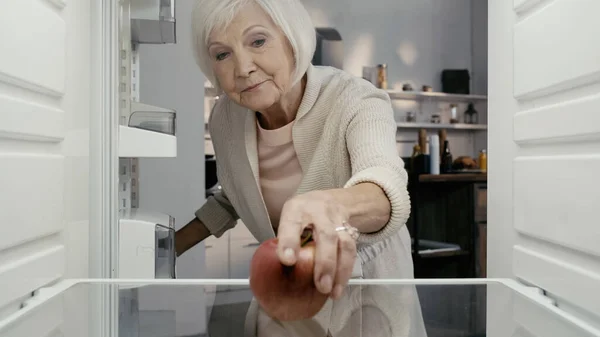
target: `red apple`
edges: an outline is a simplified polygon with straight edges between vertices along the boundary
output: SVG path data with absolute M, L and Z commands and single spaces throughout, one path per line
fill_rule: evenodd
M 251 262 L 250 271 L 250 287 L 261 308 L 272 318 L 282 321 L 300 320 L 312 318 L 322 309 L 329 296 L 318 291 L 314 283 L 314 265 L 315 245 L 314 241 L 303 244 L 297 262 L 292 266 L 287 266 L 282 264 L 276 252 L 278 239 L 274 238 L 262 243 L 255 252 Z

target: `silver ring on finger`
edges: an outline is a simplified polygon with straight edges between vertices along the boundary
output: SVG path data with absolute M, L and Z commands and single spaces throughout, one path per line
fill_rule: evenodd
M 356 241 L 358 238 L 360 234 L 357 228 L 354 227 L 350 225 L 345 221 L 344 221 L 341 226 L 336 227 L 335 230 L 337 232 L 344 231 L 348 233 L 352 239 Z

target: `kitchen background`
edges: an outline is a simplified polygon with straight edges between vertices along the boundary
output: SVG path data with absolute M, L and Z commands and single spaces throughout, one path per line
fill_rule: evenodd
M 195 0 L 27 1 L 0 1 L 0 26 L 6 51 L 0 54 L 0 218 L 4 231 L 0 238 L 0 281 L 6 290 L 0 294 L 0 335 L 4 337 L 38 336 L 201 337 L 241 336 L 249 289 L 221 286 L 247 283 L 248 261 L 257 244 L 241 225 L 220 239 L 211 238 L 178 260 L 177 277 L 245 277 L 241 280 L 175 280 L 174 228 L 184 225 L 205 200 L 212 162 L 205 154 L 204 117 L 206 113 L 205 81 L 193 62 L 189 42 L 189 13 Z M 347 1 L 336 7 L 333 0 L 324 3 L 306 2 L 317 24 L 336 28 L 343 38 L 345 69 L 360 77 L 362 67 L 386 63 L 398 124 L 398 155 L 406 160 L 413 209 L 406 227 L 412 232 L 415 277 L 450 279 L 415 280 L 429 337 L 536 336 L 600 336 L 599 294 L 588 290 L 600 287 L 600 250 L 595 205 L 600 204 L 600 193 L 589 186 L 599 185 L 600 83 L 600 44 L 588 43 L 598 36 L 600 1 L 489 1 L 489 102 L 484 89 L 486 54 L 483 0 L 465 2 L 448 0 L 390 3 L 374 0 L 367 4 Z M 438 159 L 436 150 L 410 157 L 417 139 L 427 151 L 427 138 L 446 130 L 451 150 L 450 173 L 431 174 L 427 160 Z M 472 77 L 469 96 L 441 93 L 439 78 L 444 69 L 466 69 Z M 479 124 L 447 124 L 449 104 L 458 102 L 457 116 L 471 100 L 481 119 Z M 491 175 L 481 170 L 478 150 L 485 147 L 485 135 L 489 138 Z M 110 280 L 87 283 L 88 278 L 143 278 L 141 284 L 120 280 L 115 288 L 104 284 Z M 406 122 L 406 112 L 416 111 L 417 122 Z M 487 178 L 491 186 L 488 233 Z M 431 123 L 432 115 L 442 110 L 440 123 Z M 432 85 L 431 92 L 421 93 L 422 84 Z M 416 91 L 399 91 L 408 82 Z M 220 287 L 200 287 L 197 282 L 212 283 Z M 487 100 L 490 126 L 485 123 Z M 489 276 L 494 279 L 463 279 Z
M 341 34 L 344 53 L 344 69 L 357 76 L 362 76 L 363 67 L 387 63 L 387 78 L 391 96 L 404 98 L 393 100 L 395 116 L 399 125 L 397 137 L 399 156 L 410 158 L 420 130 L 425 129 L 429 137 L 444 128 L 454 157 L 467 156 L 476 158 L 480 150 L 487 146 L 487 0 L 375 0 L 367 2 L 361 0 L 335 1 L 303 0 L 317 27 L 333 27 Z M 186 224 L 205 199 L 205 177 L 205 154 L 213 154 L 209 135 L 205 134 L 205 125 L 214 99 L 210 86 L 194 62 L 190 40 L 190 17 L 193 1 L 179 1 L 176 6 L 177 43 L 162 45 L 140 44 L 140 101 L 176 110 L 177 158 L 143 158 L 139 160 L 139 207 L 169 214 L 176 218 L 176 229 Z M 478 258 L 469 252 L 481 238 L 475 234 L 475 206 L 484 204 L 485 196 L 477 192 L 485 190 L 485 175 L 469 176 L 463 174 L 464 180 L 450 184 L 434 185 L 438 191 L 458 200 L 453 207 L 455 214 L 448 210 L 447 201 L 433 200 L 430 206 L 412 214 L 437 213 L 439 218 L 424 219 L 421 231 L 424 235 L 432 231 L 446 236 L 432 235 L 423 239 L 435 239 L 439 242 L 463 243 L 458 251 L 469 255 L 461 260 L 442 260 L 431 264 L 423 263 L 422 277 L 439 275 L 425 275 L 429 269 L 451 269 L 445 277 L 473 277 L 481 267 L 475 268 Z M 257 243 L 243 225 L 239 225 L 219 239 L 211 238 L 193 248 L 177 260 L 177 278 L 248 278 L 249 262 Z M 436 96 L 402 95 L 402 86 L 409 83 L 418 93 L 425 84 L 434 92 L 442 92 L 441 72 L 445 69 L 468 69 L 470 76 L 470 96 L 450 96 L 442 98 Z M 177 321 L 178 329 L 187 326 L 192 333 L 205 324 L 197 315 L 205 310 L 195 296 L 208 296 L 212 295 L 181 293 L 179 299 L 168 301 L 177 305 L 178 316 Z M 478 125 L 463 125 L 463 113 L 471 102 L 478 114 Z M 465 221 L 467 225 L 455 225 L 464 231 L 431 228 L 427 221 L 443 226 L 448 222 Z M 456 104 L 460 124 L 449 124 L 451 104 Z M 145 301 L 161 301 L 161 294 L 143 297 Z M 414 112 L 417 121 L 407 124 L 406 118 L 408 112 Z M 416 196 L 420 185 L 417 179 L 410 192 Z M 440 115 L 440 124 L 429 123 L 435 113 Z M 250 292 L 238 291 L 237 296 L 248 298 Z M 447 232 L 456 232 L 453 238 L 447 237 Z M 456 248 L 443 246 L 440 250 Z

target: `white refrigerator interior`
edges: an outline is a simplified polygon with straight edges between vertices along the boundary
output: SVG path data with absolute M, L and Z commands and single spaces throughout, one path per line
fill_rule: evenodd
M 148 30 L 160 28 L 165 20 L 161 13 L 171 13 L 174 6 L 173 1 L 156 1 L 152 2 L 124 1 L 122 7 L 119 58 L 120 65 L 119 128 L 118 152 L 119 156 L 119 190 L 118 194 L 119 218 L 119 278 L 156 278 L 162 271 L 157 267 L 167 261 L 166 275 L 174 279 L 175 260 L 174 243 L 174 220 L 172 216 L 152 210 L 139 209 L 140 188 L 139 171 L 139 158 L 175 158 L 177 147 L 175 132 L 175 124 L 176 112 L 171 109 L 153 106 L 139 102 L 139 80 L 141 76 L 139 66 L 139 41 L 136 36 L 143 35 L 137 31 L 142 28 L 133 24 L 141 19 L 144 23 L 143 27 Z M 168 43 L 161 39 L 153 40 L 146 38 L 143 43 Z M 166 22 L 168 26 L 176 24 L 173 17 Z M 175 41 L 175 35 L 167 41 Z
M 144 169 L 140 163 L 140 158 L 175 158 L 177 154 L 176 121 L 176 111 L 169 108 L 154 106 L 141 101 L 140 88 L 140 78 L 144 76 L 140 68 L 140 45 L 145 44 L 172 44 L 176 42 L 175 21 L 175 1 L 145 1 L 133 0 L 121 2 L 121 21 L 119 59 L 120 76 L 119 133 L 118 153 L 119 157 L 119 228 L 118 277 L 134 279 L 176 279 L 176 258 L 174 241 L 175 227 L 175 220 L 173 216 L 150 209 L 140 209 L 140 187 L 143 183 L 140 178 L 140 171 Z M 154 316 L 163 320 L 174 317 L 175 311 L 153 311 L 147 309 L 147 304 L 140 298 L 146 289 L 143 285 L 134 286 L 129 285 L 118 287 L 118 337 L 139 337 L 147 335 L 155 328 L 145 323 L 148 316 Z M 172 325 L 162 324 L 165 329 L 175 331 L 175 320 Z
M 182 321 L 204 320 L 204 313 L 181 309 L 188 296 L 204 288 L 198 282 L 187 287 L 155 283 L 167 281 L 148 278 L 148 284 L 129 283 L 112 286 L 82 280 L 90 277 L 118 275 L 120 259 L 125 266 L 141 263 L 130 270 L 132 277 L 152 275 L 151 259 L 161 245 L 154 230 L 161 221 L 140 222 L 118 214 L 139 208 L 139 157 L 176 158 L 177 146 L 174 126 L 175 110 L 136 104 L 139 100 L 139 55 L 135 43 L 176 43 L 174 1 L 152 1 L 159 7 L 131 20 L 129 6 L 119 8 L 116 1 L 88 1 L 6 0 L 0 3 L 0 31 L 4 32 L 0 62 L 0 220 L 3 230 L 0 240 L 0 336 L 5 337 L 106 337 L 138 337 L 141 325 L 140 289 L 159 294 L 145 305 L 157 322 L 167 322 L 153 330 L 158 335 L 181 330 Z M 488 171 L 488 276 L 504 280 L 478 280 L 496 284 L 487 288 L 486 337 L 600 337 L 600 237 L 598 215 L 600 175 L 600 45 L 599 0 L 512 1 L 489 0 Z M 431 280 L 440 284 L 475 286 L 470 280 Z M 125 242 L 134 242 L 138 249 L 122 246 L 125 253 L 119 257 L 120 231 Z M 132 116 L 136 106 L 151 119 L 142 121 Z M 237 319 L 229 325 L 245 324 Z

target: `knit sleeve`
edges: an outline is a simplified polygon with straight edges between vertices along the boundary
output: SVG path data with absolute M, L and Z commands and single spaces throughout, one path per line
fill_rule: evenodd
M 234 208 L 223 191 L 216 193 L 208 198 L 205 204 L 195 212 L 196 217 L 206 226 L 210 233 L 216 237 L 220 237 L 228 230 L 235 226 L 239 217 Z
M 346 142 L 352 166 L 352 176 L 345 185 L 346 188 L 365 182 L 373 183 L 382 188 L 391 204 L 391 215 L 389 221 L 380 231 L 373 233 L 362 233 L 358 239 L 360 243 L 372 243 L 386 238 L 397 232 L 405 224 L 410 214 L 410 200 L 407 188 L 408 177 L 403 162 L 398 153 L 396 145 L 396 136 L 397 126 L 394 118 L 389 96 L 381 90 L 373 90 L 360 99 L 354 106 L 346 132 Z
M 220 237 L 228 230 L 234 227 L 237 223 L 239 216 L 227 196 L 225 190 L 221 189 L 208 198 L 205 204 L 195 212 L 195 216 L 206 226 L 210 233 L 216 237 Z M 219 143 L 218 139 L 221 135 L 221 124 L 223 124 L 222 117 L 228 108 L 229 100 L 226 96 L 217 101 L 212 110 L 209 119 L 209 132 L 213 138 L 213 144 L 217 147 Z M 222 178 L 218 175 L 221 171 L 218 158 L 217 159 L 217 173 L 219 182 Z

